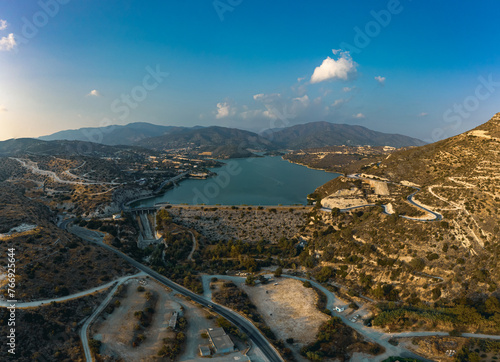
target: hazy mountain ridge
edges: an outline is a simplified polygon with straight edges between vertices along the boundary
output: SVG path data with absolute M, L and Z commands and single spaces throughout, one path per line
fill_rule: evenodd
M 71 156 L 80 155 L 100 157 L 106 156 L 107 157 L 126 153 L 131 155 L 136 152 L 153 154 L 154 151 L 134 146 L 112 146 L 96 143 L 81 141 L 73 141 L 61 140 L 47 141 L 29 138 L 22 138 L 20 139 L 12 139 L 0 142 L 0 156 L 13 156 L 26 154 L 47 155 L 47 156 L 58 155 Z
M 47 141 L 60 140 L 82 141 L 106 144 L 107 145 L 131 145 L 141 140 L 146 138 L 158 136 L 179 128 L 174 126 L 168 126 L 156 125 L 144 122 L 137 122 L 124 125 L 112 125 L 105 127 L 91 127 L 69 130 L 60 131 L 50 135 L 39 137 L 38 139 Z
M 374 146 L 391 146 L 395 147 L 422 146 L 426 142 L 410 137 L 397 134 L 390 134 L 374 131 L 362 126 L 342 124 L 337 124 L 326 122 L 313 122 L 305 124 L 297 125 L 273 132 L 273 141 L 283 147 L 291 149 L 313 148 L 342 145 L 357 146 L 367 145 Z
M 267 150 L 275 148 L 275 145 L 267 139 L 263 138 L 252 132 L 231 128 L 214 126 L 200 129 L 178 130 L 169 134 L 157 137 L 145 139 L 136 144 L 147 148 L 160 149 L 166 149 L 192 147 L 199 147 L 203 149 L 210 150 L 217 147 L 228 146 L 236 147 L 242 150 L 249 148 Z
M 86 128 L 78 130 L 64 131 L 39 138 L 45 140 L 59 140 L 64 139 L 88 141 L 113 145 L 136 145 L 158 150 L 173 148 L 197 147 L 209 152 L 217 148 L 229 146 L 240 148 L 240 154 L 246 154 L 248 148 L 266 151 L 280 149 L 295 149 L 345 145 L 353 146 L 358 145 L 405 147 L 410 146 L 420 146 L 425 144 L 423 141 L 403 135 L 393 134 L 388 134 L 371 130 L 365 127 L 345 124 L 335 124 L 327 122 L 312 122 L 277 130 L 263 137 L 253 132 L 239 129 L 215 126 L 205 127 L 196 126 L 191 128 L 181 127 L 152 125 L 147 123 L 133 123 L 126 126 L 111 126 L 103 128 Z

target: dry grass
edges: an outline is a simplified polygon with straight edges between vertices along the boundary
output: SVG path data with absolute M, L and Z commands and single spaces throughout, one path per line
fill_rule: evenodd
M 121 305 L 113 311 L 113 313 L 100 320 L 93 327 L 93 338 L 100 339 L 102 343 L 101 354 L 121 358 L 128 361 L 151 361 L 157 359 L 156 355 L 163 345 L 163 338 L 175 338 L 175 333 L 167 330 L 170 317 L 173 311 L 180 311 L 180 305 L 169 298 L 168 292 L 164 287 L 153 281 L 149 280 L 144 292 L 138 292 L 137 288 L 139 285 L 137 279 L 132 279 L 127 286 L 126 298 L 120 298 Z M 138 322 L 133 312 L 143 310 L 146 304 L 145 293 L 148 291 L 157 293 L 158 299 L 151 324 L 143 333 L 146 338 L 138 347 L 133 347 L 132 342 L 134 338 L 134 327 Z
M 296 280 L 283 278 L 275 280 L 279 285 L 270 284 L 253 287 L 245 286 L 243 288 L 251 300 L 256 306 L 265 321 L 267 325 L 271 326 L 278 339 L 286 340 L 288 338 L 293 338 L 298 344 L 306 344 L 314 342 L 320 325 L 330 318 L 318 310 L 316 306 L 318 297 L 316 293 L 313 289 L 304 287 L 301 282 Z

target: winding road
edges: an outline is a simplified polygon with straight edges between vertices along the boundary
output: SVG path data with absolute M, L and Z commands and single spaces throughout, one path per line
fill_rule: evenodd
M 315 287 L 323 292 L 327 298 L 327 303 L 326 308 L 331 311 L 332 316 L 336 316 L 342 319 L 343 323 L 349 326 L 355 330 L 368 340 L 377 343 L 386 349 L 385 353 L 377 356 L 373 356 L 365 361 L 382 361 L 392 356 L 396 356 L 408 358 L 415 358 L 421 361 L 426 361 L 424 358 L 412 352 L 401 346 L 394 346 L 388 341 L 393 338 L 415 337 L 438 336 L 449 336 L 449 332 L 427 331 L 415 331 L 395 333 L 386 333 L 378 329 L 371 328 L 359 322 L 352 322 L 348 316 L 337 312 L 335 307 L 345 307 L 346 303 L 337 298 L 334 294 L 322 285 L 315 281 L 309 279 L 288 275 L 282 275 L 282 277 L 294 279 L 302 281 L 308 281 Z M 220 279 L 230 280 L 236 284 L 241 284 L 245 282 L 245 277 L 222 275 L 203 275 L 202 277 L 205 295 L 206 298 L 211 298 L 210 281 L 214 277 Z M 500 340 L 500 335 L 490 335 L 470 333 L 463 333 L 462 337 Z
M 377 181 L 395 184 L 402 186 L 410 187 L 417 190 L 411 194 L 407 197 L 407 201 L 412 205 L 422 210 L 427 213 L 432 215 L 433 217 L 429 218 L 425 218 L 411 217 L 403 215 L 399 215 L 399 217 L 404 218 L 410 220 L 423 222 L 438 221 L 443 219 L 442 215 L 423 206 L 419 204 L 414 201 L 414 197 L 421 189 L 415 186 L 404 185 L 394 182 L 378 180 Z M 387 205 L 369 204 L 362 205 L 341 209 L 340 208 L 340 212 L 346 212 L 355 209 L 367 207 L 378 206 L 382 207 L 384 211 L 384 214 L 391 215 L 387 210 Z M 360 177 L 358 174 L 352 174 L 347 177 L 362 180 L 372 180 L 372 179 Z M 331 208 L 322 207 L 320 210 L 327 212 L 331 212 Z
M 125 276 L 112 281 L 106 284 L 93 288 L 77 293 L 62 297 L 44 300 L 28 302 L 16 303 L 16 308 L 20 309 L 27 308 L 32 308 L 49 305 L 54 302 L 62 302 L 86 296 L 111 287 L 116 283 L 120 284 L 128 279 L 145 275 L 143 272 L 130 276 Z M 0 301 L 0 307 L 7 307 L 11 305 L 5 301 Z
M 114 253 L 140 270 L 144 272 L 162 284 L 170 288 L 180 294 L 187 297 L 205 307 L 209 308 L 216 313 L 227 319 L 236 326 L 244 333 L 248 336 L 251 341 L 261 350 L 269 361 L 274 362 L 280 362 L 284 361 L 278 352 L 261 333 L 253 323 L 249 320 L 237 313 L 225 307 L 210 301 L 203 297 L 181 286 L 125 254 L 106 244 L 89 239 L 85 239 L 83 235 L 75 234 L 94 244 L 104 248 Z M 67 227 L 68 222 L 62 222 L 61 227 Z
M 142 272 L 135 275 L 122 278 L 116 285 L 109 293 L 105 299 L 98 307 L 94 312 L 85 322 L 80 331 L 80 336 L 84 350 L 85 356 L 87 362 L 93 362 L 93 358 L 88 341 L 88 328 L 93 321 L 106 307 L 114 295 L 120 285 L 132 278 L 140 277 L 146 274 Z
M 50 177 L 56 182 L 64 184 L 81 185 L 121 185 L 120 183 L 112 182 L 104 182 L 92 181 L 88 182 L 64 180 L 59 177 L 55 172 L 47 170 L 43 170 L 38 167 L 37 163 L 30 161 L 27 162 L 23 160 L 18 158 L 10 157 L 10 159 L 17 161 L 24 167 L 32 171 L 32 173 L 38 174 Z M 74 177 L 78 177 L 77 176 L 70 174 Z M 70 170 L 63 172 L 64 174 Z

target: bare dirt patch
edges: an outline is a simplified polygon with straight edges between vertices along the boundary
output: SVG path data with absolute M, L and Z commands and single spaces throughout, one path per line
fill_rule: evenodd
M 170 317 L 174 311 L 181 312 L 181 305 L 170 298 L 169 291 L 164 287 L 149 279 L 142 292 L 137 291 L 139 284 L 137 279 L 133 279 L 128 284 L 125 298 L 120 298 L 120 306 L 114 309 L 113 314 L 105 315 L 92 327 L 93 338 L 100 340 L 102 344 L 100 354 L 131 361 L 150 361 L 157 360 L 157 352 L 163 347 L 163 339 L 173 337 L 173 332 L 168 329 Z M 136 347 L 131 346 L 135 335 L 134 328 L 138 321 L 133 312 L 144 310 L 146 303 L 146 295 L 148 291 L 156 294 L 158 298 L 151 323 L 142 333 L 146 338 Z
M 249 296 L 250 300 L 254 303 L 268 326 L 272 326 L 273 331 L 279 339 L 285 340 L 292 337 L 296 343 L 302 344 L 306 344 L 314 342 L 320 325 L 330 318 L 318 310 L 316 306 L 318 298 L 316 293 L 313 289 L 304 287 L 300 281 L 291 279 L 278 279 L 269 284 L 252 287 L 246 286 L 241 286 Z M 278 285 L 274 285 L 277 281 Z

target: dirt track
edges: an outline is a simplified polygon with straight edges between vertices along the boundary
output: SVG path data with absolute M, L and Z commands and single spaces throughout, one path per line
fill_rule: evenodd
M 168 333 L 167 329 L 170 317 L 173 311 L 180 312 L 181 308 L 180 304 L 170 300 L 169 293 L 164 287 L 149 279 L 144 292 L 137 292 L 138 282 L 134 279 L 128 286 L 125 298 L 120 299 L 121 304 L 111 315 L 107 316 L 105 320 L 101 320 L 93 327 L 94 337 L 102 342 L 101 354 L 122 358 L 128 361 L 149 361 L 156 360 L 156 355 L 162 346 L 162 340 L 166 337 Z M 147 338 L 137 347 L 132 347 L 132 343 L 134 332 L 134 325 L 138 323 L 134 315 L 134 311 L 143 310 L 146 301 L 145 294 L 148 291 L 155 292 L 158 296 L 158 300 L 156 306 L 153 321 L 144 334 Z

